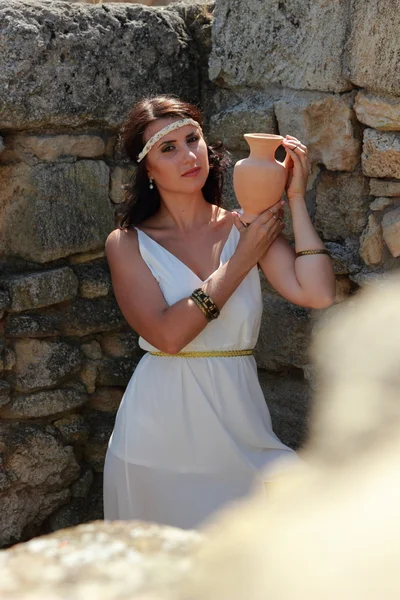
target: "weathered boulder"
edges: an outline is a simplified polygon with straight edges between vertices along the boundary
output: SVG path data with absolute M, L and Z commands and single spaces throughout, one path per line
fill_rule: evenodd
M 382 132 L 367 128 L 364 132 L 364 136 L 362 158 L 362 168 L 365 175 L 370 177 L 395 178 L 400 179 L 400 133 Z
M 76 528 L 59 531 L 16 546 L 0 553 L 0 561 L 2 576 L 0 583 L 0 594 L 3 600 L 10 600 L 17 595 L 20 600 L 65 600 L 79 597 L 82 589 L 91 590 L 82 593 L 103 600 L 137 598 L 159 600 L 172 599 L 171 593 L 189 569 L 203 536 L 197 532 L 138 522 L 105 522 L 101 521 L 81 525 Z
M 140 5 L 107 5 L 57 4 L 39 0 L 11 0 L 0 5 L 0 128 L 30 129 L 34 128 L 91 126 L 111 128 L 118 126 L 136 100 L 146 95 L 169 92 L 190 99 L 198 98 L 198 67 L 188 50 L 192 41 L 184 22 L 177 12 L 152 10 Z
M 322 233 L 325 240 L 341 240 L 353 236 L 359 236 L 366 224 L 367 217 L 369 189 L 368 180 L 361 173 L 333 173 L 326 171 L 321 174 L 316 186 L 316 202 L 315 225 L 318 231 Z
M 47 163 L 30 166 L 22 163 L 17 165 L 0 167 L 0 184 L 4 192 L 0 201 L 0 217 L 2 224 L 0 231 L 0 252 L 4 255 L 17 256 L 34 262 L 43 263 L 76 253 L 94 250 L 102 247 L 107 236 L 114 227 L 114 218 L 113 209 L 108 197 L 109 179 L 109 170 L 106 164 L 102 162 L 82 160 L 74 164 L 62 163 L 57 164 Z
M 0 513 L 0 546 L 18 541 L 35 533 L 46 518 L 60 506 L 68 501 L 70 494 L 68 487 L 79 475 L 79 469 L 72 448 L 64 445 L 57 440 L 56 431 L 53 427 L 34 424 L 12 423 L 0 423 L 0 455 L 1 459 L 0 480 L 0 500 L 2 509 Z
M 345 40 L 347 24 L 348 4 L 345 0 L 338 0 L 334 3 L 321 0 L 303 2 L 298 0 L 287 0 L 283 2 L 276 0 L 266 3 L 255 0 L 248 0 L 245 12 L 241 0 L 217 0 L 215 11 L 215 21 L 213 29 L 213 48 L 210 61 L 210 78 L 223 86 L 234 87 L 245 86 L 259 88 L 274 84 L 295 89 L 302 89 L 341 92 L 351 89 L 352 84 L 342 76 L 341 59 Z
M 278 123 L 279 131 L 281 135 L 291 134 L 301 140 L 308 148 L 310 162 L 324 164 L 327 169 L 335 171 L 353 171 L 359 162 L 361 145 L 354 127 L 354 114 L 352 108 L 352 94 L 336 95 L 299 92 L 288 95 L 275 103 L 275 112 Z
M 400 12 L 400 0 L 376 0 L 366 2 L 362 0 L 352 0 L 349 4 L 350 10 L 349 21 L 350 29 L 345 52 L 343 74 L 357 86 L 375 91 L 396 95 L 400 95 L 400 75 L 398 67 L 399 40 L 398 35 L 400 24 L 399 16 Z

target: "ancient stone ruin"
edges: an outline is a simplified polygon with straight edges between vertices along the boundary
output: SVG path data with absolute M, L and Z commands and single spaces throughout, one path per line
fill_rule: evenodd
M 102 518 L 102 470 L 106 446 L 123 391 L 141 355 L 136 336 L 124 320 L 114 299 L 104 251 L 104 240 L 116 224 L 123 199 L 122 187 L 133 171 L 118 150 L 118 128 L 131 105 L 142 96 L 166 91 L 198 103 L 205 109 L 208 140 L 223 140 L 235 160 L 248 154 L 242 135 L 247 130 L 296 135 L 308 145 L 313 165 L 307 200 L 314 222 L 333 255 L 337 280 L 337 304 L 400 265 L 400 72 L 396 63 L 399 47 L 396 21 L 400 0 L 388 8 L 384 0 L 371 4 L 354 1 L 274 2 L 247 1 L 245 12 L 238 0 L 218 0 L 215 5 L 176 3 L 158 9 L 132 3 L 88 4 L 38 0 L 9 0 L 0 4 L 0 502 L 0 547 L 72 525 Z M 308 311 L 285 302 L 265 282 L 263 322 L 256 355 L 262 385 L 272 413 L 275 430 L 284 442 L 297 449 L 306 437 L 310 390 L 315 384 L 315 372 L 307 352 L 311 334 L 318 329 L 321 311 Z M 226 197 L 228 206 L 235 206 L 229 178 Z M 290 219 L 285 230 L 291 240 Z

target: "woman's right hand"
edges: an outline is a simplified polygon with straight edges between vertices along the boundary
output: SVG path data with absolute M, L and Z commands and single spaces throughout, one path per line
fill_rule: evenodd
M 236 249 L 236 252 L 241 254 L 252 266 L 256 265 L 265 254 L 282 231 L 284 227 L 282 220 L 284 201 L 279 201 L 261 214 L 249 225 L 245 225 L 241 220 L 240 216 L 237 212 L 233 211 L 234 222 L 240 234 L 240 239 Z

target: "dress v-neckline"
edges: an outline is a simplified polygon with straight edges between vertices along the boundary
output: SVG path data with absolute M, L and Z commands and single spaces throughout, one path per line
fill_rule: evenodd
M 221 268 L 222 264 L 223 253 L 232 234 L 233 229 L 236 227 L 234 223 L 225 241 L 221 250 L 219 261 L 219 265 L 206 279 L 202 280 L 193 270 L 174 254 L 139 228 L 135 227 L 135 229 L 146 236 L 149 240 L 158 246 L 171 256 L 182 265 L 191 273 L 203 284 L 213 275 Z

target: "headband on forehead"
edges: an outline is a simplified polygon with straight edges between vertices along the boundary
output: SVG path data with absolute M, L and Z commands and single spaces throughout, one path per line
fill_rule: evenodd
M 200 124 L 196 121 L 190 118 L 186 118 L 174 122 L 168 125 L 152 136 L 148 141 L 138 156 L 137 160 L 138 164 L 148 153 L 154 145 L 156 143 L 163 137 L 170 132 L 187 125 L 191 125 L 195 126 L 201 130 Z

